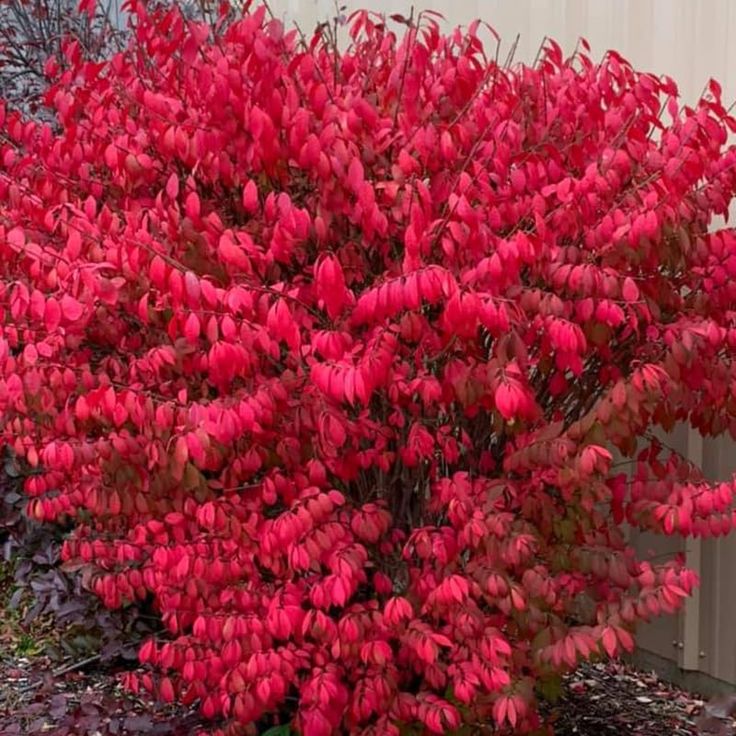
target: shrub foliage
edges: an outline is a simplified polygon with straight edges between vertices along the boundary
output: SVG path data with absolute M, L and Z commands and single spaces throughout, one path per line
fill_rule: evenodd
M 105 62 L 86 61 L 78 44 L 68 43 L 45 100 L 57 117 L 52 127 L 3 108 L 0 118 L 0 404 L 3 438 L 29 473 L 24 483 L 31 517 L 74 524 L 62 552 L 109 608 L 151 600 L 169 633 L 141 646 L 142 669 L 126 681 L 168 702 L 196 703 L 229 734 L 282 723 L 307 736 L 536 730 L 536 697 L 581 660 L 631 650 L 636 622 L 677 609 L 697 581 L 681 559 L 640 561 L 625 541 L 623 524 L 662 534 L 719 535 L 731 530 L 733 482 L 714 484 L 655 436 L 683 421 L 709 436 L 734 431 L 736 236 L 711 224 L 727 211 L 736 186 L 736 152 L 726 141 L 736 122 L 723 108 L 716 82 L 693 109 L 680 107 L 674 81 L 636 71 L 614 52 L 595 64 L 585 49 L 568 58 L 550 41 L 534 66 L 502 67 L 482 44 L 483 25 L 443 34 L 432 13 L 386 21 L 364 12 L 354 14 L 344 51 L 318 32 L 310 42 L 256 6 L 212 25 L 186 19 L 178 9 L 133 7 L 131 44 Z

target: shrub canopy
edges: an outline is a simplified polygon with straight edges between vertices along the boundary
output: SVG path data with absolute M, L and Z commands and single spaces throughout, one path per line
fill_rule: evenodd
M 0 117 L 0 435 L 31 474 L 24 484 L 33 518 L 74 520 L 63 553 L 110 608 L 152 599 L 168 632 L 139 651 L 143 669 L 127 678 L 129 686 L 200 708 L 230 734 L 285 722 L 301 734 L 478 733 L 494 729 L 537 729 L 536 700 L 578 661 L 631 649 L 635 622 L 677 609 L 697 581 L 681 560 L 639 561 L 624 539 L 623 525 L 666 534 L 717 535 L 731 530 L 733 482 L 715 484 L 654 436 L 682 421 L 710 436 L 734 431 L 736 239 L 731 228 L 713 229 L 714 217 L 726 214 L 736 186 L 736 151 L 726 143 L 735 121 L 723 108 L 717 83 L 693 109 L 680 107 L 674 82 L 636 71 L 614 52 L 595 64 L 584 50 L 567 59 L 550 41 L 535 65 L 504 68 L 483 50 L 480 24 L 444 35 L 431 12 L 390 23 L 362 11 L 351 18 L 349 47 L 342 51 L 319 33 L 308 43 L 257 7 L 215 26 L 187 20 L 178 9 L 134 8 L 129 48 L 104 62 L 86 61 L 76 43 L 48 67 L 55 124 L 34 123 L 3 107 Z

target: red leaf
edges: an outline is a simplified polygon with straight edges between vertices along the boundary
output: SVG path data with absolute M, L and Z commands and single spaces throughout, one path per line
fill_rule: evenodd
M 44 315 L 44 323 L 45 329 L 49 332 L 53 332 L 59 325 L 61 320 L 62 312 L 61 308 L 58 302 L 52 297 L 47 300 L 45 304 Z
M 85 310 L 79 301 L 67 294 L 61 297 L 60 307 L 61 313 L 65 320 L 69 322 L 75 322 L 81 318 Z
M 628 302 L 634 302 L 639 300 L 639 290 L 634 280 L 628 277 L 623 281 L 622 294 L 623 298 Z
M 159 685 L 159 696 L 164 703 L 170 703 L 174 701 L 175 693 L 173 685 L 169 677 L 163 677 Z
M 186 320 L 184 327 L 184 334 L 188 341 L 193 344 L 197 344 L 200 333 L 201 325 L 198 316 L 194 313 L 190 313 Z
M 245 210 L 250 214 L 257 212 L 259 205 L 258 192 L 256 184 L 253 180 L 248 180 L 243 188 L 242 203 Z
M 179 177 L 175 174 L 171 174 L 167 181 L 166 188 L 167 195 L 172 199 L 177 199 L 179 194 Z
M 615 631 L 610 627 L 605 627 L 603 631 L 601 640 L 604 648 L 609 657 L 615 657 L 617 650 L 617 643 Z
M 188 218 L 195 221 L 199 219 L 201 212 L 201 204 L 199 196 L 196 192 L 191 192 L 186 196 L 185 203 L 185 213 Z

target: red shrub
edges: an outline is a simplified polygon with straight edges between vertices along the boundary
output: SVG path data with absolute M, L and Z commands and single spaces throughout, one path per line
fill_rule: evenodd
M 375 16 L 355 15 L 350 49 L 339 53 L 318 38 L 305 47 L 261 8 L 219 28 L 184 22 L 178 11 L 137 12 L 135 39 L 127 52 L 103 64 L 84 63 L 73 45 L 48 98 L 59 114 L 56 129 L 2 114 L 0 193 L 3 319 L 0 346 L 2 435 L 37 473 L 27 480 L 31 514 L 41 519 L 73 515 L 77 528 L 64 549 L 110 608 L 152 595 L 171 637 L 142 647 L 143 673 L 129 678 L 130 687 L 155 690 L 163 701 L 199 702 L 207 717 L 224 717 L 232 734 L 286 718 L 304 735 L 398 733 L 402 723 L 436 734 L 493 723 L 521 731 L 536 727 L 534 688 L 583 659 L 630 649 L 635 622 L 677 608 L 696 582 L 681 560 L 640 563 L 623 539 L 622 523 L 669 534 L 723 534 L 731 528 L 732 483 L 713 485 L 650 434 L 684 420 L 708 435 L 734 431 L 736 235 L 708 229 L 714 215 L 725 214 L 736 187 L 736 152 L 725 143 L 736 123 L 722 108 L 717 84 L 695 109 L 679 109 L 675 83 L 637 72 L 613 52 L 597 65 L 582 53 L 567 61 L 552 43 L 534 68 L 503 69 L 485 57 L 475 26 L 443 36 L 429 13 L 398 38 Z M 634 458 L 632 475 L 616 475 L 608 448 Z

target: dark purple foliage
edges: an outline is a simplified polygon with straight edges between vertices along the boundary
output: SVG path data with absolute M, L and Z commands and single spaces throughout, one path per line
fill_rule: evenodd
M 0 541 L 3 559 L 11 566 L 14 589 L 8 603 L 10 608 L 24 610 L 23 625 L 30 625 L 38 616 L 51 615 L 57 627 L 65 632 L 58 651 L 52 653 L 59 657 L 71 654 L 76 656 L 99 651 L 103 661 L 122 658 L 131 662 L 135 661 L 137 647 L 142 637 L 159 627 L 158 618 L 151 612 L 132 606 L 114 611 L 105 609 L 98 598 L 84 587 L 85 576 L 63 568 L 60 559 L 60 547 L 68 528 L 60 524 L 39 524 L 25 514 L 27 499 L 21 492 L 22 470 L 11 457 L 6 457 L 0 476 Z
M 118 685 L 115 673 L 109 670 L 99 670 L 88 675 L 73 673 L 64 677 L 42 676 L 30 665 L 22 666 L 0 660 L 0 735 L 5 736 L 22 735 L 87 736 L 188 736 L 197 732 L 201 722 L 195 713 L 158 706 L 124 694 Z M 27 682 L 35 680 L 38 685 L 29 690 Z

